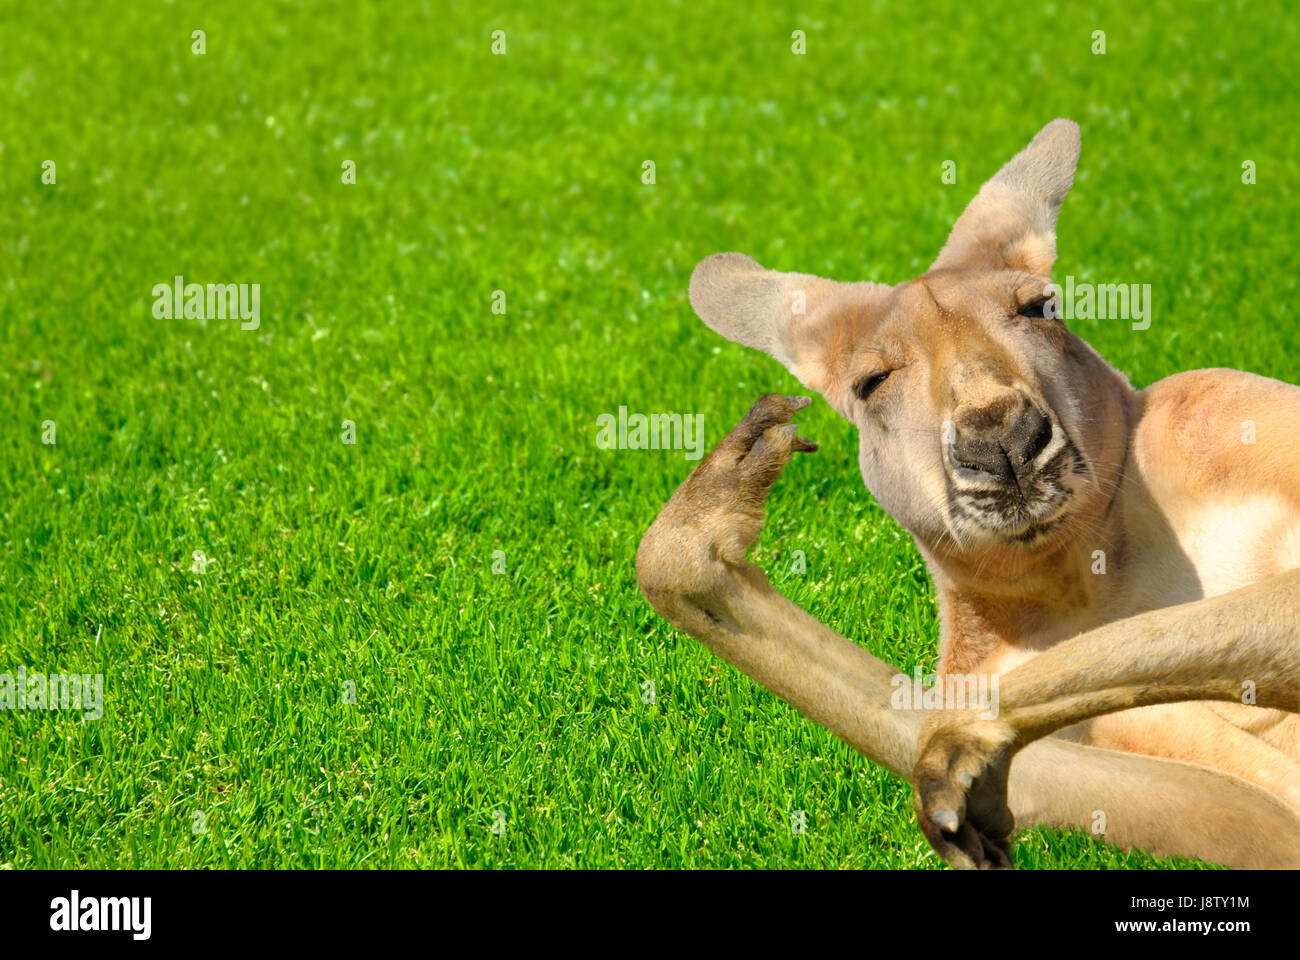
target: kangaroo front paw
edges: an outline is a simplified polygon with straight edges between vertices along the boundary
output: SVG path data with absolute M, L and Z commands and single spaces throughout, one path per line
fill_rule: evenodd
M 636 560 L 640 588 L 655 608 L 672 620 L 676 600 L 708 597 L 730 568 L 740 566 L 762 527 L 765 502 L 771 487 L 795 451 L 816 451 L 816 445 L 798 435 L 792 417 L 812 402 L 807 398 L 771 394 L 761 397 L 740 422 L 695 469 L 674 494 L 641 541 Z
M 930 715 L 922 728 L 914 773 L 916 807 L 922 831 L 933 848 L 952 866 L 967 868 L 1011 868 L 1011 837 L 1015 821 L 1006 801 L 1007 782 L 1015 737 L 1011 728 L 1001 721 L 984 719 L 964 713 Z

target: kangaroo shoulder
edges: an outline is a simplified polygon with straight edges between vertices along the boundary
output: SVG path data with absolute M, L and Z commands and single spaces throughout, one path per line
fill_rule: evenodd
M 1238 370 L 1208 369 L 1179 373 L 1158 382 L 1142 392 L 1142 413 L 1133 438 L 1133 455 L 1144 476 L 1194 492 L 1228 493 L 1293 487 L 1300 468 L 1300 387 Z

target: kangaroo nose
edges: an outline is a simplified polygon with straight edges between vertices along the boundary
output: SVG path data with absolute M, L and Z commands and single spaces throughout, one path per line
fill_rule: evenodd
M 1018 472 L 1026 465 L 1032 462 L 1045 448 L 1051 439 L 1052 427 L 1048 418 L 1035 405 L 1030 405 L 1029 410 L 1011 425 L 1003 439 L 1002 446 L 1011 460 L 1013 468 Z
M 982 424 L 971 423 L 966 430 L 958 423 L 952 449 L 953 462 L 958 466 L 988 474 L 1005 483 L 1015 483 L 1018 477 L 1049 443 L 1052 433 L 1051 423 L 1044 413 L 1031 403 L 1026 402 L 1019 415 L 1013 418 L 997 418 L 996 422 L 989 424 L 986 417 Z

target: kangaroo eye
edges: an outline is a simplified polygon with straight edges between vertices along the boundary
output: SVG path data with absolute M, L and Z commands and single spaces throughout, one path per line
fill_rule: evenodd
M 881 373 L 876 374 L 865 377 L 858 381 L 855 387 L 855 394 L 862 400 L 867 400 L 872 393 L 880 386 L 884 383 L 889 376 L 891 371 L 886 371 Z
M 1018 315 L 1033 318 L 1044 318 L 1045 312 L 1046 297 L 1028 302 L 1019 308 Z
M 1017 311 L 1021 316 L 1031 316 L 1041 320 L 1046 319 L 1052 319 L 1053 315 L 1049 315 L 1047 308 L 1048 306 L 1048 297 L 1040 297 L 1035 300 L 1031 300 Z

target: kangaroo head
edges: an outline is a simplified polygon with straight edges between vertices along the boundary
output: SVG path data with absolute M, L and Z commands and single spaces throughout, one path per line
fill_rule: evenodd
M 770 353 L 860 430 L 860 469 L 870 493 L 932 553 L 986 563 L 991 554 L 1026 559 L 1069 541 L 1093 521 L 1113 493 L 1127 441 L 1126 410 L 1127 382 L 1045 308 L 1056 253 L 1054 233 L 1058 210 L 1072 182 L 1079 151 L 1078 125 L 1063 119 L 1051 122 L 982 188 L 957 221 L 942 251 L 925 275 L 897 285 L 837 282 L 804 274 L 769 271 L 744 255 L 724 252 L 698 264 L 689 283 L 691 305 L 708 326 L 732 340 Z

